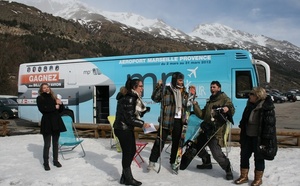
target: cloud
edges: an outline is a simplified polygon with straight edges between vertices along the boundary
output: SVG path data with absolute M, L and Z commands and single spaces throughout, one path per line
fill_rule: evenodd
M 261 9 L 259 8 L 253 8 L 250 12 L 250 17 L 257 18 L 260 16 Z

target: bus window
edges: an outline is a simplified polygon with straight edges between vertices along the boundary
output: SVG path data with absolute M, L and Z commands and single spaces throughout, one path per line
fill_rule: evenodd
M 252 89 L 253 88 L 251 75 L 250 71 L 236 71 L 236 98 L 248 98 L 248 95 L 249 93 Z

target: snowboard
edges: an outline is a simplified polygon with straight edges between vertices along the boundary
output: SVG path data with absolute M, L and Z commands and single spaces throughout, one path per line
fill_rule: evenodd
M 221 107 L 219 108 L 213 109 L 214 111 L 214 116 L 211 121 L 220 120 L 218 118 L 220 118 L 222 124 L 214 126 L 217 127 L 217 128 L 208 139 L 205 139 L 202 141 L 204 145 L 199 149 L 201 150 L 197 150 L 196 144 L 194 142 L 197 136 L 196 136 L 192 139 L 188 140 L 186 143 L 186 149 L 181 159 L 180 170 L 185 170 L 189 165 L 195 156 L 197 156 L 200 152 L 207 144 L 217 133 L 223 126 L 223 125 L 227 123 L 227 118 L 223 116 Z M 200 129 L 200 126 L 199 127 Z M 199 134 L 199 131 L 198 132 Z
M 186 144 L 186 148 L 184 154 L 183 154 L 181 159 L 180 170 L 185 170 L 189 165 L 193 159 L 198 153 L 196 146 L 194 142 L 195 141 L 189 140 L 188 140 Z
M 184 143 L 186 131 L 187 131 L 187 125 L 183 125 L 182 130 L 181 137 L 180 139 L 178 148 L 176 158 L 174 165 L 174 167 L 172 164 L 172 170 L 173 174 L 178 174 L 179 164 L 180 166 L 181 159 L 183 152 Z
M 199 119 L 196 115 L 192 114 L 191 114 L 188 119 L 188 121 L 187 125 L 183 125 L 183 127 L 178 149 L 174 167 L 172 167 L 172 170 L 174 174 L 178 174 L 178 170 L 181 164 L 183 153 L 185 147 L 188 147 L 188 143 L 187 142 L 195 139 L 200 129 L 200 125 L 201 119 Z

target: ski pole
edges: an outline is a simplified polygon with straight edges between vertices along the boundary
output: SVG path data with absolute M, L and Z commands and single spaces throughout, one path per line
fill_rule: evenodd
M 222 126 L 217 129 L 217 130 L 207 141 L 200 149 L 196 154 L 194 157 L 196 157 L 207 145 L 211 140 L 219 131 L 222 127 L 223 125 Z M 194 159 L 193 157 L 192 161 Z
M 159 167 L 157 171 L 157 173 L 159 173 L 161 169 L 161 163 L 162 165 L 161 158 L 162 160 L 161 156 L 162 152 L 161 154 L 162 150 L 162 132 L 163 116 L 164 107 L 163 104 L 164 104 L 163 101 L 163 95 L 164 87 L 162 87 L 161 96 L 161 107 L 160 120 L 160 124 L 159 139 L 159 153 L 160 151 L 159 160 Z

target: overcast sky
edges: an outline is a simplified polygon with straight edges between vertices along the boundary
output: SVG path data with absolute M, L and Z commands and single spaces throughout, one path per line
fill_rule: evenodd
M 278 40 L 286 40 L 300 47 L 300 0 L 217 0 L 135 0 L 80 0 L 83 2 L 97 9 L 105 11 L 130 12 L 149 18 L 153 19 L 157 18 L 161 19 L 169 25 L 179 29 L 187 33 L 191 32 L 197 25 L 207 23 L 218 23 L 223 24 L 232 28 L 247 32 L 253 34 L 265 35 Z

